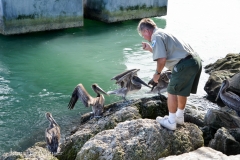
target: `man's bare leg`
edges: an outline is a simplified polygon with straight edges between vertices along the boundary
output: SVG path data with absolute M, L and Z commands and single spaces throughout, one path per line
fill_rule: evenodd
M 179 96 L 168 93 L 168 98 L 167 102 L 168 104 L 168 108 L 169 112 L 174 113 L 176 113 L 178 106 L 178 97 Z
M 187 97 L 177 95 L 179 96 L 177 96 L 178 106 L 177 105 L 178 109 L 180 109 L 184 110 L 186 104 L 187 98 Z
M 169 93 L 168 94 L 168 101 L 167 99 L 168 104 L 169 116 L 168 116 L 170 124 L 171 123 L 176 123 L 176 114 L 178 103 L 177 95 L 173 95 Z
M 179 124 L 183 124 L 184 122 L 184 110 L 186 105 L 187 97 L 181 96 L 177 96 L 178 102 L 178 106 L 176 114 L 176 122 Z

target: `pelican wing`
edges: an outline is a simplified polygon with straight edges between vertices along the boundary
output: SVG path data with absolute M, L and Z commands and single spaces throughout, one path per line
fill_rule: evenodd
M 56 126 L 52 128 L 47 128 L 45 132 L 45 138 L 48 148 L 52 153 L 56 153 L 57 152 L 60 141 L 60 128 L 57 126 Z
M 121 87 L 122 88 L 126 87 L 129 82 L 130 81 L 132 76 L 137 75 L 137 73 L 135 73 L 141 69 L 130 69 L 132 70 L 128 70 L 112 78 L 111 80 L 116 80 L 116 84 L 119 84 Z
M 234 109 L 236 111 L 240 112 L 240 97 L 234 93 L 229 91 L 228 92 L 222 93 L 220 93 L 220 96 L 224 104 L 232 109 Z
M 239 103 L 236 103 L 240 105 L 240 97 L 236 94 L 230 91 L 227 92 L 229 96 L 230 97 L 238 102 Z
M 158 81 L 162 80 L 168 83 L 169 83 L 169 81 L 171 78 L 172 72 L 169 70 L 165 70 L 167 71 L 162 72 L 160 76 L 160 79 Z
M 52 137 L 50 133 L 49 134 L 49 129 L 48 127 L 45 131 L 45 138 L 47 145 L 51 144 L 52 142 Z
M 227 79 L 223 81 L 218 94 L 216 99 L 217 101 L 219 94 L 220 96 L 220 97 L 225 105 L 232 109 L 233 109 L 239 113 L 240 113 L 240 97 L 234 93 L 230 91 L 227 91 L 227 89 L 229 86 L 229 82 Z
M 120 74 L 119 74 L 111 79 L 111 80 L 115 80 L 117 81 L 123 77 L 125 76 L 132 73 L 134 71 L 138 69 L 131 69 L 131 70 L 128 70 Z M 139 69 L 138 70 L 139 70 Z
M 90 96 L 82 84 L 78 84 L 75 88 L 72 94 L 72 96 L 68 105 L 69 110 L 70 109 L 73 109 L 78 99 L 80 99 L 82 103 L 83 103 L 85 107 L 89 107 L 90 105 Z

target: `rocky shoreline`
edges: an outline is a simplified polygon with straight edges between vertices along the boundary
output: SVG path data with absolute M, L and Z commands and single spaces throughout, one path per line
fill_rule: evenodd
M 178 125 L 176 131 L 171 131 L 163 127 L 155 121 L 156 117 L 168 114 L 167 103 L 167 97 L 163 95 L 126 101 L 122 101 L 111 104 L 105 106 L 103 117 L 90 119 L 91 114 L 87 113 L 82 116 L 80 121 L 65 138 L 62 143 L 60 153 L 54 156 L 47 150 L 45 142 L 39 142 L 34 145 L 23 152 L 14 152 L 4 153 L 0 158 L 0 160 L 31 159 L 35 159 L 48 160 L 52 159 L 67 160 L 93 160 L 100 159 L 104 160 L 117 159 L 115 160 L 134 159 L 142 160 L 149 159 L 181 159 L 185 158 L 206 159 L 240 159 L 240 118 L 235 111 L 230 109 L 219 102 L 217 104 L 208 100 L 215 99 L 222 81 L 227 78 L 232 80 L 230 82 L 231 85 L 230 90 L 237 94 L 240 93 L 239 80 L 240 82 L 240 54 L 228 54 L 225 58 L 218 61 L 205 67 L 206 72 L 210 73 L 210 77 L 204 89 L 208 93 L 208 97 L 199 97 L 195 95 L 191 95 L 188 100 L 184 115 L 185 121 L 184 125 Z

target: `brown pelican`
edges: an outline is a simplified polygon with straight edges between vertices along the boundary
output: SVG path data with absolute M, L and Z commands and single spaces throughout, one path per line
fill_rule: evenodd
M 227 91 L 227 89 L 229 86 L 229 82 L 227 79 L 223 81 L 221 86 L 219 92 L 215 101 L 217 101 L 217 100 L 219 97 L 219 95 L 221 99 L 224 104 L 230 108 L 236 111 L 239 117 L 240 115 L 240 97 L 234 93 L 230 91 Z
M 103 113 L 103 109 L 105 100 L 103 95 L 102 94 L 104 94 L 108 95 L 107 93 L 96 84 L 92 84 L 92 88 L 95 93 L 97 93 L 97 96 L 95 97 L 93 97 L 87 92 L 82 84 L 78 84 L 75 88 L 72 94 L 72 96 L 68 105 L 69 110 L 70 109 L 73 109 L 78 99 L 80 99 L 82 103 L 83 103 L 85 107 L 89 107 L 92 106 L 92 110 L 94 115 L 94 117 L 98 117 Z M 101 94 L 99 93 L 103 93 Z
M 109 91 L 106 93 L 111 94 L 115 94 L 119 96 L 122 96 L 125 101 L 126 99 L 126 95 L 130 93 L 135 92 L 140 90 L 142 86 L 142 84 L 150 88 L 152 88 L 149 86 L 137 76 L 137 72 L 141 69 L 130 69 L 132 70 L 128 70 L 112 78 L 111 80 L 116 80 L 116 84 L 118 84 L 121 88 L 118 89 L 113 91 Z
M 49 126 L 50 127 L 46 128 L 45 133 L 45 139 L 47 144 L 47 148 L 48 148 L 50 152 L 54 154 L 58 152 L 58 151 L 60 140 L 61 135 L 60 134 L 60 128 L 58 124 L 56 122 L 52 116 L 52 114 L 48 112 L 45 115 L 46 117 L 49 121 Z
M 166 92 L 168 84 L 169 84 L 169 81 L 171 77 L 171 73 L 172 74 L 170 70 L 167 70 L 165 71 L 160 74 L 160 79 L 159 77 L 158 83 L 155 83 L 152 78 L 148 83 L 148 85 L 151 85 L 152 87 L 151 91 L 147 92 L 150 93 L 156 93 L 160 94 L 164 92 Z

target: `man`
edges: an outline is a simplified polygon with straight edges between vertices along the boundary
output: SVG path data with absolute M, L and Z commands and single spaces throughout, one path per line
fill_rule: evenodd
M 148 40 L 151 44 L 144 42 L 142 42 L 142 46 L 144 50 L 147 50 L 153 53 L 153 60 L 157 62 L 156 71 L 153 76 L 153 80 L 157 83 L 164 66 L 172 71 L 172 77 L 169 84 L 167 89 L 168 95 L 168 104 L 169 116 L 161 117 L 157 117 L 156 120 L 158 122 L 163 126 L 171 130 L 176 130 L 176 124 L 184 124 L 184 109 L 186 104 L 187 98 L 191 93 L 196 93 L 199 80 L 202 68 L 201 60 L 194 50 L 192 49 L 190 45 L 172 35 L 157 27 L 157 26 L 153 20 L 149 18 L 143 18 L 139 23 L 137 28 L 138 32 L 144 39 Z

